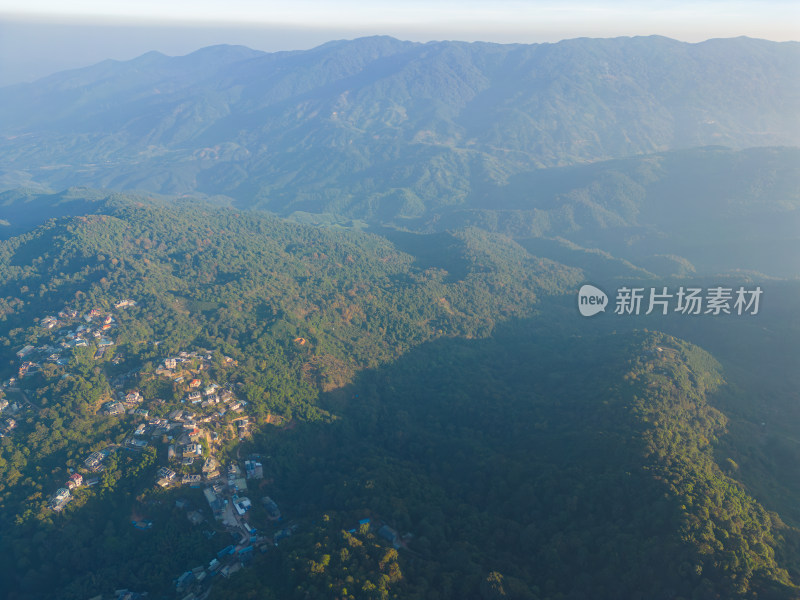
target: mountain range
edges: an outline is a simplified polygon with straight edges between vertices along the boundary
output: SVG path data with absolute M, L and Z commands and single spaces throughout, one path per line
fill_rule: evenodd
M 304 222 L 383 226 L 427 232 L 474 226 L 509 235 L 533 249 L 573 255 L 575 248 L 598 251 L 655 276 L 747 270 L 781 278 L 796 276 L 800 193 L 800 117 L 800 44 L 738 38 L 690 44 L 660 37 L 567 40 L 556 44 L 512 45 L 454 42 L 414 43 L 377 37 L 332 42 L 308 51 L 265 53 L 238 46 L 209 46 L 186 56 L 170 57 L 154 52 L 126 62 L 110 61 L 0 90 L 0 189 L 24 189 L 4 196 L 0 217 L 11 224 L 6 236 L 47 211 L 19 215 L 20 201 L 74 186 L 175 195 L 201 195 L 228 206 L 263 209 Z
M 175 58 L 152 52 L 127 62 L 110 61 L 0 90 L 0 181 L 6 187 L 45 186 L 53 190 L 75 185 L 176 194 L 226 195 L 243 206 L 259 206 L 284 215 L 297 210 L 365 215 L 419 215 L 434 206 L 462 204 L 481 186 L 503 184 L 514 175 L 536 169 L 708 145 L 739 147 L 800 144 L 800 123 L 796 110 L 800 97 L 800 44 L 737 38 L 689 44 L 661 37 L 568 40 L 555 44 L 511 45 L 454 42 L 410 43 L 384 36 L 329 43 L 308 51 L 264 53 L 242 47 L 216 46 Z

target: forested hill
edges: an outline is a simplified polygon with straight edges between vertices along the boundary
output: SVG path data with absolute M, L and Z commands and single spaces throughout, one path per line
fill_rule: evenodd
M 800 138 L 796 109 L 800 95 L 800 45 L 742 38 L 688 44 L 660 37 L 568 40 L 554 44 L 514 45 L 451 42 L 411 43 L 383 37 L 333 42 L 308 51 L 267 54 L 239 47 L 209 47 L 179 58 L 150 53 L 128 62 L 111 61 L 0 90 L 0 181 L 5 188 L 31 185 L 57 190 L 76 185 L 169 193 L 225 194 L 241 203 L 287 214 L 297 210 L 312 212 L 418 215 L 434 205 L 462 202 L 476 187 L 504 183 L 509 176 L 537 168 L 713 144 L 740 147 L 799 144 Z
M 256 588 L 264 598 L 328 598 L 332 597 L 432 599 L 458 598 L 531 600 L 565 598 L 649 598 L 663 600 L 682 598 L 796 598 L 797 590 L 783 566 L 797 574 L 797 558 L 783 538 L 798 535 L 766 510 L 716 464 L 711 450 L 725 430 L 726 417 L 708 404 L 708 395 L 723 383 L 715 360 L 697 347 L 660 334 L 591 335 L 564 337 L 564 328 L 535 321 L 515 321 L 488 340 L 441 340 L 421 347 L 390 366 L 363 374 L 354 385 L 325 399 L 343 418 L 287 440 L 261 438 L 275 460 L 276 478 L 288 492 L 288 501 L 314 505 L 327 516 L 287 543 L 287 553 L 268 556 L 239 579 L 221 584 L 214 598 L 239 597 Z M 400 550 L 402 578 L 392 572 L 374 530 L 345 531 L 364 516 L 379 517 L 401 532 L 409 530 L 408 547 Z M 302 457 L 296 456 L 296 443 L 305 449 Z
M 800 150 L 796 148 L 754 148 L 737 151 L 716 147 L 667 152 L 631 158 L 518 173 L 501 181 L 469 181 L 461 198 L 446 194 L 435 194 L 406 213 L 408 194 L 391 194 L 376 204 L 368 190 L 351 201 L 340 201 L 346 182 L 295 188 L 305 210 L 293 210 L 292 204 L 270 208 L 288 212 L 293 220 L 315 224 L 374 228 L 385 235 L 398 235 L 396 228 L 426 233 L 475 228 L 510 236 L 535 254 L 580 267 L 592 266 L 603 256 L 606 263 L 623 260 L 628 264 L 615 266 L 615 272 L 663 275 L 708 274 L 747 270 L 773 277 L 794 278 L 800 271 L 800 262 L 795 250 L 800 244 Z M 83 214 L 99 210 L 110 192 L 72 188 L 54 193 L 19 189 L 0 192 L 0 238 L 18 235 L 54 216 Z M 214 204 L 231 205 L 233 200 L 216 196 Z M 377 190 L 380 186 L 377 179 L 371 185 Z M 316 177 L 312 170 L 302 176 Z
M 340 366 L 321 371 L 320 377 L 343 378 L 354 368 L 378 364 L 421 341 L 441 335 L 485 336 L 501 321 L 534 311 L 538 296 L 565 291 L 580 280 L 581 272 L 534 256 L 507 238 L 474 229 L 428 237 L 426 251 L 416 257 L 404 252 L 384 238 L 369 234 L 300 225 L 259 213 L 242 212 L 193 201 L 161 201 L 118 194 L 86 193 L 82 202 L 76 189 L 71 192 L 75 211 L 89 205 L 91 213 L 52 220 L 32 231 L 4 242 L 0 256 L 0 271 L 3 281 L 0 317 L 11 328 L 30 324 L 30 319 L 75 300 L 83 307 L 109 306 L 116 297 L 147 298 L 149 319 L 165 319 L 170 331 L 167 343 L 175 347 L 209 335 L 234 353 L 241 353 L 239 334 L 251 339 L 256 331 L 282 331 L 288 340 L 299 336 L 308 339 L 320 361 L 337 360 Z
M 240 573 L 208 579 L 217 598 L 410 598 L 553 599 L 573 597 L 724 598 L 791 600 L 797 596 L 799 533 L 754 499 L 736 477 L 735 462 L 714 455 L 726 433 L 726 417 L 709 403 L 709 394 L 725 385 L 719 363 L 699 348 L 660 333 L 629 333 L 631 325 L 581 321 L 563 299 L 586 275 L 531 254 L 506 237 L 477 230 L 419 236 L 413 245 L 359 232 L 313 227 L 200 202 L 95 193 L 84 199 L 89 212 L 50 220 L 29 233 L 0 242 L 0 342 L 9 360 L 1 366 L 6 406 L 0 429 L 0 598 L 82 600 L 126 587 L 161 598 L 186 595 L 177 578 L 195 569 L 197 594 L 209 589 L 199 578 L 215 555 Z M 253 506 L 246 519 L 258 531 L 233 540 L 198 483 L 221 494 L 228 485 L 187 454 L 193 434 L 202 457 L 237 466 L 248 456 L 263 462 L 263 477 L 246 480 Z M 53 508 L 57 490 L 77 471 L 93 482 L 73 489 L 70 503 Z M 229 394 L 227 404 L 190 396 L 205 385 Z M 103 459 L 101 472 L 85 467 L 95 452 Z M 281 522 L 270 512 L 269 496 L 283 514 Z M 123 398 L 130 410 L 111 411 Z M 264 551 L 253 558 L 252 541 Z M 79 202 L 76 189 L 64 201 Z
M 476 231 L 437 236 L 425 258 L 410 256 L 379 236 L 292 224 L 270 216 L 241 212 L 190 201 L 163 203 L 142 197 L 87 195 L 91 213 L 53 219 L 33 231 L 0 243 L 0 344 L 5 348 L 0 399 L 9 401 L 0 420 L 0 568 L 0 598 L 81 600 L 128 586 L 160 596 L 174 591 L 173 580 L 186 570 L 206 563 L 227 544 L 228 532 L 211 516 L 201 490 L 155 487 L 157 468 L 170 466 L 181 475 L 200 477 L 200 460 L 192 466 L 168 458 L 167 436 L 134 437 L 133 430 L 153 419 L 164 423 L 175 410 L 199 410 L 184 397 L 189 379 L 163 377 L 164 360 L 178 354 L 207 357 L 192 373 L 207 382 L 223 383 L 242 405 L 215 407 L 200 425 L 210 438 L 202 440 L 206 458 L 210 448 L 224 465 L 239 463 L 240 453 L 236 425 L 244 416 L 254 431 L 309 433 L 309 423 L 334 421 L 340 417 L 319 402 L 323 391 L 342 387 L 362 369 L 384 365 L 427 340 L 450 336 L 486 337 L 503 321 L 534 313 L 540 298 L 577 284 L 579 272 L 532 256 L 508 239 Z M 79 471 L 94 482 L 72 491 L 74 500 L 61 512 L 52 511 L 52 497 L 70 474 Z M 109 416 L 103 407 L 133 389 L 142 392 L 144 413 Z M 206 523 L 194 528 L 182 512 L 170 511 L 176 499 L 188 495 Z M 88 472 L 84 462 L 93 451 L 110 453 L 101 473 Z M 294 523 L 308 523 L 320 514 L 285 506 Z M 144 533 L 131 526 L 131 515 L 146 515 L 154 529 Z M 258 525 L 262 542 L 278 532 L 265 518 Z M 284 494 L 274 487 L 252 498 L 260 506 L 263 493 Z M 265 451 L 245 446 L 242 456 Z M 145 451 L 130 443 L 145 439 Z M 116 308 L 124 298 L 136 304 Z

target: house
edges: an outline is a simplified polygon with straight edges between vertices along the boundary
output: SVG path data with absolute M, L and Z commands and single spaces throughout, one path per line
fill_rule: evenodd
M 120 309 L 135 306 L 136 304 L 137 303 L 133 300 L 129 299 L 125 299 L 115 303 L 114 307 L 118 309 Z
M 160 467 L 157 472 L 157 476 L 168 479 L 174 479 L 176 473 L 170 469 L 165 467 Z
M 182 476 L 181 483 L 184 485 L 198 485 L 201 483 L 202 479 L 201 475 L 195 474 L 188 474 Z
M 221 568 L 220 572 L 225 578 L 229 578 L 233 574 L 239 571 L 242 567 L 241 562 L 236 562 Z
M 194 388 L 198 388 L 201 384 L 202 383 L 200 379 L 195 378 L 190 381 L 189 386 L 189 387 Z
M 34 350 L 34 346 L 30 345 L 26 345 L 20 350 L 16 353 L 17 357 L 22 358 L 23 358 Z
M 140 436 L 144 435 L 146 429 L 146 425 L 143 423 L 141 423 L 134 432 L 135 437 L 136 436 Z
M 245 461 L 245 471 L 247 479 L 263 479 L 263 466 L 260 462 L 249 460 Z
M 242 497 L 237 499 L 233 503 L 234 507 L 239 515 L 243 515 L 250 509 L 252 505 L 250 500 L 246 497 Z
M 213 489 L 209 488 L 204 489 L 204 494 L 209 505 L 215 517 L 219 518 L 222 514 L 224 509 L 224 504 L 216 494 Z
M 125 402 L 130 404 L 142 402 L 143 398 L 138 391 L 135 390 L 128 393 L 125 397 Z
M 3 426 L 0 426 L 0 432 L 7 434 L 14 430 L 17 426 L 17 422 L 14 419 L 10 418 L 5 420 Z
M 156 484 L 161 487 L 167 487 L 171 484 L 175 477 L 176 473 L 170 469 L 164 467 L 160 467 L 157 473 L 157 480 Z
M 198 456 L 202 455 L 202 446 L 197 443 L 191 443 L 184 446 L 182 453 L 184 457 L 189 456 Z
M 192 571 L 185 571 L 175 582 L 177 590 L 181 590 L 187 586 L 193 581 L 194 581 L 195 577 Z
M 86 460 L 85 458 L 84 464 L 88 469 L 94 472 L 98 470 L 101 464 L 105 457 L 105 455 L 99 452 L 92 452 Z
M 118 402 L 112 401 L 104 404 L 101 411 L 102 414 L 110 416 L 115 416 L 120 414 L 124 414 L 125 410 L 122 404 Z
M 202 467 L 202 472 L 206 477 L 208 479 L 213 479 L 219 476 L 219 469 L 218 471 L 219 464 L 217 460 L 212 457 L 208 457 L 205 461 Z
M 57 324 L 57 320 L 55 317 L 49 316 L 40 321 L 40 326 L 50 329 L 54 328 Z
M 59 488 L 56 493 L 51 499 L 49 504 L 50 508 L 59 513 L 72 499 L 69 489 L 65 488 Z
M 396 531 L 387 525 L 383 525 L 378 531 L 378 535 L 384 539 L 390 542 L 396 548 L 400 547 L 399 535 Z
M 165 359 L 164 364 L 165 368 L 169 370 L 173 370 L 176 368 L 177 364 L 177 360 L 174 358 L 169 358 Z
M 83 476 L 79 473 L 74 473 L 68 478 L 67 485 L 69 489 L 76 488 L 82 486 L 83 482 Z
M 18 376 L 20 379 L 25 377 L 26 375 L 36 373 L 40 366 L 36 363 L 28 361 L 23 363 L 20 367 L 18 371 Z

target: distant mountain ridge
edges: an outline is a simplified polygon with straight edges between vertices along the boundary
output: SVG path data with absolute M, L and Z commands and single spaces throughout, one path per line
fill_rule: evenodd
M 515 174 L 539 168 L 714 144 L 736 147 L 800 144 L 800 44 L 739 38 L 688 44 L 661 37 L 568 40 L 555 44 L 515 45 L 452 42 L 410 43 L 383 36 L 328 43 L 311 50 L 269 54 L 235 46 L 214 46 L 177 58 L 152 52 L 126 62 L 106 61 L 92 67 L 63 72 L 32 83 L 0 88 L 0 188 L 30 187 L 59 190 L 74 185 L 175 194 L 192 193 L 229 196 L 242 206 L 260 206 L 283 215 L 296 211 L 325 212 L 382 220 L 394 216 L 420 216 L 436 206 L 462 204 L 478 187 L 502 185 Z
M 447 196 L 430 201 L 418 216 L 405 216 L 391 210 L 388 199 L 382 204 L 359 198 L 344 208 L 333 201 L 289 214 L 292 219 L 303 223 L 372 226 L 383 235 L 394 239 L 393 229 L 429 233 L 476 228 L 509 236 L 535 254 L 587 270 L 599 259 L 608 266 L 613 258 L 625 261 L 612 269 L 615 275 L 631 274 L 667 276 L 745 271 L 783 278 L 800 277 L 800 258 L 795 250 L 800 246 L 800 148 L 755 148 L 738 151 L 717 147 L 675 151 L 578 165 L 521 172 L 502 182 L 474 184 L 460 203 L 449 203 Z M 115 194 L 109 191 L 72 188 L 56 193 L 36 193 L 29 190 L 0 191 L 0 239 L 23 233 L 50 218 L 94 212 L 103 206 L 99 201 Z

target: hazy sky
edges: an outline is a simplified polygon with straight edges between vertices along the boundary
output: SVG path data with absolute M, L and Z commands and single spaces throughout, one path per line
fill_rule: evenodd
M 267 0 L 57 0 L 0 0 L 0 85 L 29 80 L 63 69 L 88 65 L 107 58 L 130 59 L 152 49 L 172 55 L 188 53 L 200 47 L 220 43 L 242 44 L 265 51 L 309 48 L 329 40 L 383 34 L 416 41 L 448 39 L 535 43 L 585 36 L 596 37 L 657 34 L 692 42 L 718 37 L 750 36 L 780 41 L 800 39 L 800 2 L 793 0 L 737 1 L 725 0 L 618 0 L 614 1 L 426 0 L 368 0 L 301 0 L 278 2 Z

